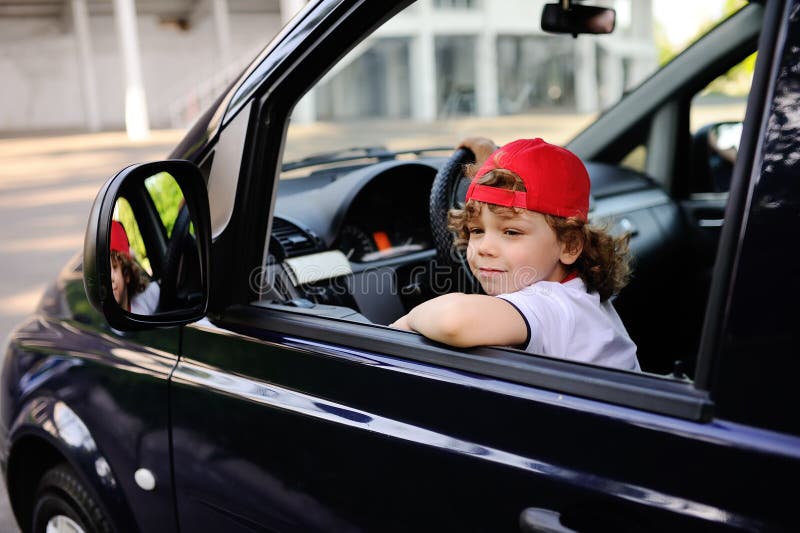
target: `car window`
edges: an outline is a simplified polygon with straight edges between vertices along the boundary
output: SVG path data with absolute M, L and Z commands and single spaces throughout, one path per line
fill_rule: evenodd
M 751 86 L 756 57 L 754 53 L 714 80 L 692 99 L 690 111 L 690 123 L 692 139 L 692 166 L 693 174 L 692 193 L 724 193 L 728 191 L 740 141 L 745 113 L 747 97 Z
M 283 156 L 284 163 L 354 147 L 381 146 L 394 151 L 434 146 L 452 147 L 462 136 L 480 133 L 501 143 L 522 137 L 540 137 L 562 145 L 654 72 L 660 65 L 681 53 L 695 38 L 676 43 L 666 43 L 664 35 L 674 34 L 682 22 L 673 18 L 657 19 L 652 10 L 638 2 L 618 2 L 617 29 L 610 35 L 583 35 L 579 38 L 545 33 L 540 28 L 540 5 L 534 2 L 517 2 L 511 10 L 502 2 L 459 2 L 457 11 L 448 3 L 415 3 L 396 15 L 343 58 L 298 103 L 290 121 Z M 706 31 L 743 3 L 729 2 L 727 9 L 704 21 Z M 439 31 L 455 16 L 466 24 L 462 32 Z M 281 175 L 285 178 L 303 174 L 286 172 Z M 489 19 L 493 22 L 487 27 L 482 21 Z
M 501 2 L 458 3 L 415 3 L 396 15 L 336 63 L 295 105 L 286 131 L 277 198 L 274 209 L 268 248 L 262 268 L 251 277 L 250 286 L 258 296 L 258 305 L 341 319 L 388 325 L 419 303 L 452 290 L 464 290 L 466 281 L 435 270 L 435 237 L 428 214 L 431 186 L 438 169 L 462 137 L 484 135 L 501 145 L 517 138 L 543 137 L 549 142 L 563 145 L 653 73 L 659 66 L 660 53 L 657 36 L 667 22 L 653 20 L 653 13 L 639 2 L 619 2 L 617 29 L 612 35 L 549 35 L 539 29 L 540 3 L 516 3 L 513 11 Z M 618 226 L 652 244 L 658 226 L 646 226 L 655 214 L 637 214 Z M 633 173 L 608 186 L 609 195 L 650 185 L 646 176 Z M 642 172 L 649 153 L 645 137 L 620 165 Z M 459 33 L 444 29 L 454 25 L 458 16 Z M 690 40 L 670 52 L 676 56 Z M 710 27 L 729 14 L 723 11 Z

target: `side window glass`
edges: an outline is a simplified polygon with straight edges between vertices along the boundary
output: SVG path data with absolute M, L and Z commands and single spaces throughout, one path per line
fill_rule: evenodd
M 620 165 L 633 170 L 644 173 L 646 170 L 647 152 L 647 148 L 645 144 L 638 145 L 620 161 Z
M 441 219 L 464 199 L 470 182 L 457 173 L 465 167 L 449 158 L 460 141 L 473 136 L 489 137 L 495 145 L 537 137 L 555 145 L 564 145 L 659 67 L 656 41 L 653 30 L 654 14 L 647 2 L 630 2 L 619 18 L 617 32 L 600 37 L 547 34 L 541 30 L 541 4 L 532 2 L 511 11 L 500 1 L 465 2 L 438 1 L 412 3 L 346 54 L 300 97 L 287 125 L 267 252 L 260 268 L 249 278 L 256 306 L 387 326 L 396 323 L 416 306 L 446 293 L 480 291 L 471 271 L 459 262 L 447 239 L 452 233 Z M 627 140 L 614 156 L 630 149 L 621 165 L 643 172 L 658 153 L 643 134 Z M 699 95 L 693 111 L 701 112 L 721 90 L 728 100 L 745 100 L 748 89 L 729 98 L 718 82 Z M 643 241 L 657 238 L 648 216 L 642 223 L 625 219 L 632 231 L 641 231 Z M 646 298 L 632 298 L 631 314 L 642 316 Z M 503 277 L 504 269 L 487 267 L 477 275 Z M 740 113 L 706 120 L 720 122 L 742 120 L 743 104 Z M 482 343 L 505 346 L 523 346 L 522 341 Z M 433 186 L 438 170 L 448 179 Z M 529 352 L 546 353 L 543 348 L 531 347 Z
M 756 57 L 754 53 L 709 84 L 693 98 L 690 111 L 690 124 L 692 139 L 691 151 L 692 193 L 725 193 L 729 190 L 731 177 L 738 152 L 747 99 L 750 89 Z

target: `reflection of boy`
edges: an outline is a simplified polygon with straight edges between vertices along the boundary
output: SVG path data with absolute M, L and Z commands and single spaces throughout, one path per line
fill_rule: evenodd
M 112 289 L 115 299 L 122 309 L 137 314 L 151 314 L 156 311 L 158 304 L 160 289 L 157 283 L 151 283 L 146 274 L 130 255 L 130 247 L 126 231 L 120 222 L 112 220 L 110 246 L 110 256 Z
M 456 245 L 467 245 L 467 261 L 487 295 L 448 294 L 425 302 L 394 323 L 393 327 L 416 331 L 432 339 L 456 346 L 499 345 L 522 347 L 528 352 L 639 371 L 636 349 L 609 299 L 626 284 L 628 272 L 627 238 L 614 238 L 601 229 L 588 226 L 589 178 L 583 163 L 572 152 L 539 139 L 521 139 L 489 153 L 493 144 L 488 139 L 472 138 L 461 144 L 476 153 L 480 166 L 468 190 L 464 209 L 450 211 L 450 229 L 456 232 Z

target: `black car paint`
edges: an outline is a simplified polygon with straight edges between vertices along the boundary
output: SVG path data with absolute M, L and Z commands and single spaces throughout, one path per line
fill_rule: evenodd
M 2 454 L 15 513 L 24 518 L 26 476 L 63 457 L 78 471 L 123 531 L 220 530 L 397 530 L 416 529 L 515 530 L 522 510 L 533 507 L 559 510 L 564 523 L 576 529 L 691 530 L 789 530 L 794 523 L 794 493 L 777 483 L 800 475 L 800 433 L 793 415 L 797 312 L 792 298 L 780 299 L 777 294 L 799 295 L 797 262 L 785 260 L 787 243 L 797 242 L 797 172 L 787 155 L 799 153 L 792 117 L 798 100 L 796 40 L 800 32 L 797 2 L 787 2 L 782 20 L 789 21 L 774 45 L 785 66 L 774 87 L 765 88 L 763 98 L 773 112 L 766 130 L 750 115 L 755 177 L 738 175 L 740 202 L 732 200 L 727 216 L 743 216 L 742 232 L 726 229 L 721 246 L 737 267 L 723 292 L 732 294 L 719 328 L 721 343 L 709 387 L 715 410 L 677 416 L 591 399 L 591 391 L 564 395 L 562 386 L 536 387 L 507 375 L 491 377 L 468 366 L 453 368 L 319 338 L 302 321 L 293 329 L 281 324 L 293 319 L 226 305 L 229 297 L 212 298 L 212 319 L 188 327 L 119 334 L 86 301 L 77 264 L 65 269 L 36 312 L 11 338 L 2 376 Z M 198 125 L 177 150 L 200 163 L 220 132 L 211 119 L 206 130 Z M 383 335 L 399 350 L 446 351 L 411 335 L 354 325 Z M 59 431 L 53 412 L 61 401 L 89 431 L 78 442 L 69 431 Z M 216 255 L 252 237 L 235 219 L 227 236 L 214 243 Z M 133 471 L 143 466 L 156 471 L 157 491 L 145 492 L 133 484 Z M 684 397 L 679 383 L 667 383 L 663 395 Z M 334 10 L 335 2 L 321 2 L 320 14 Z M 102 456 L 111 467 L 111 474 L 96 465 Z M 589 383 L 603 369 L 586 369 Z M 702 389 L 697 393 L 702 406 L 708 402 Z M 285 46 L 303 44 L 296 36 Z M 238 214 L 248 212 L 240 199 Z M 221 106 L 208 117 L 224 114 Z

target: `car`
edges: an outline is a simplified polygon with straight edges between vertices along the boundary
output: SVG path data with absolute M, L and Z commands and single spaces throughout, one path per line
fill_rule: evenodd
M 800 419 L 796 414 L 798 262 L 791 243 L 800 241 L 800 175 L 798 171 L 800 2 L 787 0 L 748 3 L 626 93 L 613 76 L 595 86 L 611 69 L 624 78 L 654 57 L 627 46 L 638 37 L 636 15 L 619 40 L 582 26 L 581 5 L 564 2 L 548 8 L 550 29 L 567 33 L 542 49 L 538 2 L 486 3 L 319 0 L 308 5 L 197 121 L 167 160 L 132 165 L 107 180 L 90 213 L 83 254 L 67 265 L 33 314 L 10 336 L 0 383 L 0 458 L 14 515 L 24 531 L 787 531 L 796 529 L 794 480 L 800 477 Z M 444 292 L 477 290 L 446 228 L 445 210 L 463 201 L 469 151 L 453 149 L 456 131 L 474 128 L 504 143 L 516 128 L 553 139 L 556 124 L 578 133 L 565 145 L 586 161 L 592 183 L 591 220 L 630 237 L 635 275 L 613 302 L 637 347 L 642 373 L 607 368 L 500 347 L 458 349 L 386 326 L 415 305 Z M 758 52 L 744 103 L 711 118 L 698 103 L 709 86 L 750 61 Z M 119 248 L 136 260 L 123 277 L 160 288 L 156 311 L 137 314 L 118 304 L 112 274 Z M 607 99 L 614 88 L 623 98 L 598 115 L 565 113 L 565 100 L 575 108 Z

